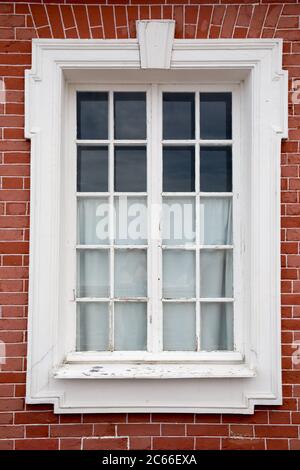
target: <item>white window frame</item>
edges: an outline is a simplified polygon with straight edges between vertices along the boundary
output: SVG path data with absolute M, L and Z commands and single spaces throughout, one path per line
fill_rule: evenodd
M 280 312 L 279 209 L 280 142 L 287 134 L 287 75 L 281 68 L 282 40 L 174 40 L 166 32 L 171 58 L 159 57 L 159 51 L 153 55 L 158 63 L 153 63 L 150 52 L 154 48 L 152 35 L 143 34 L 143 25 L 139 24 L 139 40 L 33 40 L 33 69 L 26 72 L 26 136 L 31 139 L 31 217 L 27 395 L 26 403 L 53 403 L 56 413 L 93 412 L 218 412 L 253 413 L 255 404 L 281 404 Z M 144 83 L 155 83 L 154 77 L 167 77 L 169 72 L 177 84 L 183 71 L 203 86 L 217 76 L 215 87 L 238 86 L 241 90 L 241 128 L 240 151 L 247 156 L 247 166 L 240 167 L 242 181 L 247 181 L 246 200 L 236 205 L 234 217 L 241 219 L 240 250 L 243 261 L 239 291 L 243 300 L 240 305 L 241 323 L 237 353 L 203 353 L 195 360 L 187 354 L 176 353 L 164 360 L 160 353 L 149 362 L 148 357 L 132 358 L 119 354 L 118 361 L 112 354 L 99 364 L 99 355 L 70 353 L 74 329 L 65 337 L 74 299 L 72 293 L 74 272 L 70 265 L 63 235 L 69 187 L 62 184 L 69 167 L 65 156 L 73 154 L 66 123 L 70 84 L 76 82 L 92 88 L 115 70 L 117 83 L 120 68 L 130 84 L 135 71 L 142 69 Z M 65 240 L 71 251 L 75 229 Z M 159 23 L 159 28 L 172 30 L 169 21 Z M 159 141 L 152 134 L 152 142 Z
M 199 116 L 199 92 L 232 92 L 233 139 L 229 140 L 204 141 L 198 138 L 186 141 L 186 145 L 213 143 L 231 146 L 233 155 L 233 191 L 229 193 L 188 193 L 189 197 L 195 195 L 196 210 L 200 210 L 199 197 L 232 197 L 233 209 L 233 221 L 238 219 L 238 226 L 233 223 L 234 255 L 234 274 L 236 295 L 233 304 L 234 312 L 247 312 L 247 304 L 242 295 L 246 288 L 241 281 L 242 277 L 243 250 L 239 249 L 242 242 L 239 236 L 243 222 L 243 233 L 245 230 L 246 220 L 241 221 L 241 192 L 238 185 L 242 178 L 238 160 L 240 144 L 239 128 L 240 116 L 240 86 L 227 84 L 213 85 L 184 83 L 175 85 L 141 84 L 128 85 L 110 84 L 69 84 L 66 94 L 68 127 L 67 132 L 68 148 L 66 166 L 69 170 L 62 175 L 66 204 L 62 210 L 64 214 L 64 225 L 67 231 L 67 242 L 63 248 L 64 256 L 67 260 L 68 272 L 73 276 L 65 276 L 67 284 L 64 290 L 67 294 L 66 302 L 61 308 L 67 315 L 69 322 L 65 329 L 66 340 L 68 343 L 65 360 L 69 363 L 87 363 L 92 362 L 101 363 L 102 367 L 99 373 L 106 377 L 109 370 L 104 365 L 105 363 L 135 361 L 142 363 L 157 362 L 161 365 L 170 361 L 187 362 L 211 361 L 241 363 L 244 357 L 243 332 L 242 322 L 245 313 L 238 315 L 234 319 L 234 351 L 195 352 L 162 351 L 162 226 L 157 216 L 158 207 L 161 207 L 163 198 L 161 194 L 162 180 L 162 143 L 183 145 L 183 141 L 163 141 L 161 133 L 162 129 L 162 92 L 192 92 L 196 94 L 196 116 Z M 76 258 L 74 251 L 76 244 L 76 196 L 76 157 L 77 145 L 107 145 L 111 149 L 112 137 L 105 141 L 91 140 L 76 140 L 76 91 L 102 91 L 111 94 L 116 91 L 145 91 L 147 98 L 147 118 L 149 129 L 147 139 L 138 143 L 147 146 L 147 170 L 148 192 L 132 194 L 136 197 L 148 196 L 148 254 L 147 258 L 148 274 L 148 306 L 147 326 L 149 351 L 76 352 L 76 302 L 69 302 L 70 293 L 76 290 Z M 197 343 L 199 343 L 200 321 L 199 301 L 197 303 L 196 313 Z M 97 193 L 97 197 L 109 197 L 113 193 L 111 168 L 108 187 L 112 191 L 105 193 Z M 199 163 L 199 146 L 196 145 L 195 161 L 196 167 L 196 178 L 200 176 Z M 196 256 L 196 286 L 200 286 L 200 273 L 199 256 Z M 159 372 L 154 368 L 150 370 L 148 365 L 147 376 L 156 377 Z M 80 197 L 95 197 L 94 193 L 79 193 Z M 212 298 L 204 300 L 208 302 L 221 302 L 225 299 Z M 169 197 L 178 197 L 183 193 L 164 193 Z M 118 373 L 122 377 L 129 372 L 123 367 Z M 110 265 L 110 282 L 113 283 L 113 266 Z M 136 373 L 144 376 L 145 372 L 141 366 Z M 172 303 L 182 303 L 184 299 L 171 299 Z M 130 248 L 141 249 L 141 245 L 131 245 Z M 123 145 L 125 141 L 116 141 L 116 145 Z M 200 241 L 198 240 L 192 245 L 200 247 Z M 111 150 L 109 150 L 109 162 L 112 162 Z M 198 212 L 196 219 L 199 225 L 200 214 Z M 200 237 L 200 229 L 198 225 L 196 232 Z M 198 374 L 196 365 L 192 374 Z M 177 249 L 184 250 L 185 246 L 178 246 Z M 199 118 L 197 123 L 198 128 L 196 134 L 199 134 Z M 224 248 L 216 245 L 208 248 Z M 167 374 L 172 375 L 170 366 Z M 113 99 L 110 95 L 110 108 Z M 121 196 L 127 193 L 115 193 Z M 152 203 L 155 209 L 151 213 Z M 109 250 L 108 245 L 102 249 Z M 77 298 L 78 303 L 84 299 Z M 173 375 L 178 376 L 177 369 Z M 155 140 L 152 135 L 158 135 Z M 113 218 L 111 212 L 108 217 Z M 110 109 L 110 115 L 114 110 Z

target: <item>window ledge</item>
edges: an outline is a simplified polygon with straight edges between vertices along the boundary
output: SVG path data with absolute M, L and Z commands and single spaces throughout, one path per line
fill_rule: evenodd
M 64 364 L 53 370 L 54 379 L 133 379 L 174 379 L 197 378 L 249 378 L 257 376 L 255 370 L 245 364 L 171 364 L 167 363 L 163 364 L 151 364 L 116 363 L 112 364 L 90 365 L 84 364 Z

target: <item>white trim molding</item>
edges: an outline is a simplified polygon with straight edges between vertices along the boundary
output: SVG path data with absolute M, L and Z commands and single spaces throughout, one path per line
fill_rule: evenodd
M 25 100 L 26 112 L 25 134 L 31 141 L 30 281 L 29 294 L 27 403 L 53 403 L 55 413 L 120 412 L 145 412 L 254 413 L 254 405 L 278 405 L 282 403 L 280 333 L 280 149 L 281 139 L 287 137 L 287 73 L 282 70 L 282 40 L 173 40 L 174 25 L 167 22 L 163 26 L 139 24 L 139 40 L 33 40 L 32 69 L 27 71 Z M 126 80 L 131 83 L 175 83 L 179 80 L 195 83 L 238 85 L 241 89 L 240 117 L 233 116 L 236 125 L 241 127 L 240 159 L 243 163 L 239 171 L 246 182 L 239 209 L 243 227 L 241 235 L 244 264 L 243 301 L 241 310 L 243 335 L 240 354 L 236 358 L 234 352 L 220 358 L 218 354 L 204 355 L 195 369 L 195 361 L 186 363 L 174 360 L 149 364 L 143 367 L 133 361 L 126 375 L 122 358 L 118 364 L 107 361 L 104 365 L 92 358 L 90 364 L 68 349 L 66 342 L 66 303 L 74 301 L 72 293 L 63 291 L 67 272 L 63 266 L 65 254 L 62 243 L 65 228 L 63 208 L 66 191 L 61 184 L 68 169 L 64 158 L 68 145 L 65 132 L 66 124 L 65 113 L 68 97 L 68 87 L 83 83 L 100 84 L 108 75 L 113 76 L 112 82 L 124 84 Z M 166 55 L 154 57 L 156 48 L 149 45 L 158 27 L 160 37 L 165 37 Z

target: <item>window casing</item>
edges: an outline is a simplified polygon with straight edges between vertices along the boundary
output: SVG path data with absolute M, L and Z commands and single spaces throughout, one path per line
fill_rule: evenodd
M 168 47 L 156 49 L 148 33 L 152 29 L 149 24 L 138 40 L 87 41 L 75 40 L 34 40 L 32 70 L 26 72 L 25 104 L 26 108 L 25 134 L 31 141 L 30 279 L 29 288 L 27 403 L 53 403 L 55 413 L 116 412 L 162 412 L 253 413 L 255 405 L 281 405 L 280 330 L 279 198 L 280 142 L 287 134 L 287 74 L 282 69 L 282 42 L 278 40 L 229 40 L 207 41 L 172 40 L 167 33 Z M 76 205 L 74 161 L 76 146 L 70 135 L 69 123 L 75 132 L 76 122 L 71 123 L 65 116 L 70 104 L 69 87 L 95 90 L 95 84 L 119 86 L 155 84 L 165 85 L 169 89 L 171 83 L 204 87 L 208 84 L 224 89 L 225 85 L 240 88 L 239 101 L 233 126 L 237 126 L 242 159 L 234 158 L 233 181 L 238 195 L 233 202 L 233 219 L 240 221 L 234 235 L 234 245 L 239 247 L 234 256 L 235 352 L 200 351 L 201 360 L 193 360 L 190 352 L 172 351 L 165 362 L 160 354 L 141 353 L 142 360 L 136 358 L 136 351 L 109 353 L 99 361 L 99 352 L 74 352 L 76 333 L 74 290 L 76 283 L 75 254 L 76 236 Z M 169 51 L 172 60 L 165 60 L 164 51 Z M 233 142 L 233 155 L 239 155 Z M 159 136 L 153 135 L 153 141 L 159 142 Z M 76 116 L 75 107 L 69 116 Z M 152 70 L 158 63 L 160 70 Z
M 71 272 L 77 272 L 77 281 L 74 276 L 72 290 L 77 296 L 68 316 L 73 319 L 70 329 L 74 332 L 67 358 L 71 361 L 89 361 L 98 357 L 101 362 L 123 359 L 151 361 L 185 360 L 199 362 L 202 355 L 206 360 L 241 361 L 244 354 L 241 335 L 243 318 L 239 306 L 243 300 L 239 289 L 235 285 L 240 277 L 239 268 L 244 264 L 238 231 L 235 226 L 236 212 L 240 212 L 239 205 L 244 196 L 239 185 L 240 177 L 236 160 L 240 159 L 240 85 L 204 85 L 184 83 L 173 85 L 164 84 L 126 85 L 71 85 L 68 96 L 70 129 L 67 134 L 74 144 L 70 147 L 65 184 L 67 188 L 73 180 L 72 188 L 67 196 L 66 214 L 73 214 L 67 224 L 74 229 L 70 247 L 73 254 L 75 245 L 77 254 L 73 256 Z M 114 135 L 117 99 L 132 93 L 146 94 L 147 139 L 117 139 Z M 78 139 L 78 112 L 80 97 L 107 96 L 108 132 L 104 139 Z M 116 231 L 120 214 L 116 210 L 127 196 L 127 203 L 147 201 L 147 240 L 116 240 Z M 107 182 L 98 181 L 102 191 L 78 190 L 78 157 L 76 166 L 76 153 L 80 155 L 82 149 L 107 150 L 107 161 L 102 170 L 107 173 Z M 137 168 L 136 176 L 122 192 L 117 186 L 126 178 L 126 170 L 116 179 L 117 172 L 114 167 L 119 149 L 145 149 L 146 162 L 147 185 L 139 186 Z M 101 204 L 94 211 L 104 214 L 109 225 L 103 242 L 92 239 L 93 243 L 81 243 L 77 233 L 82 229 L 77 203 L 82 205 L 90 200 Z M 83 252 L 94 258 L 100 253 L 98 264 L 106 267 L 107 289 L 106 295 L 81 295 L 80 276 L 80 258 Z M 164 239 L 168 226 L 164 211 L 174 202 L 191 208 L 189 203 L 194 202 L 189 224 L 194 224 L 195 240 L 189 241 L 179 237 L 179 241 Z M 191 123 L 192 136 L 178 139 L 175 129 L 174 138 L 164 138 L 163 133 L 173 132 L 172 128 L 176 123 L 164 116 L 163 106 L 179 96 L 194 101 Z M 135 278 L 135 289 L 118 293 L 119 271 L 118 257 L 127 254 L 126 266 L 132 258 L 135 265 L 147 272 L 143 291 Z M 227 129 L 213 128 L 203 120 L 210 99 L 219 99 L 226 110 L 226 120 L 219 125 L 227 124 Z M 126 329 L 120 320 L 123 313 L 139 322 L 140 335 L 148 333 L 142 347 L 137 328 L 131 338 L 123 339 L 123 344 L 117 336 L 118 320 L 122 334 L 126 336 Z M 220 227 L 209 227 L 209 203 L 217 215 L 223 216 L 229 229 L 228 241 L 218 242 Z M 106 345 L 101 334 L 99 351 L 95 351 L 95 343 L 91 346 L 80 343 L 80 326 L 86 338 L 86 329 L 90 328 L 90 335 L 100 328 L 107 330 Z M 183 277 L 186 281 L 185 289 L 193 292 L 178 294 L 181 283 L 175 284 L 180 272 L 171 273 L 180 265 L 184 267 L 185 260 L 190 271 L 188 276 Z M 168 166 L 174 157 L 174 150 L 181 155 L 180 178 L 175 179 Z M 191 154 L 194 161 L 192 175 L 187 182 L 182 179 L 183 160 L 187 161 Z M 102 326 L 96 322 L 93 327 L 84 321 L 90 308 L 95 323 L 96 309 L 105 321 Z M 219 165 L 212 163 L 212 171 L 207 166 L 213 159 L 228 166 L 227 172 L 222 166 L 219 177 L 214 175 Z M 174 316 L 180 322 L 177 331 L 172 326 Z M 214 263 L 217 267 L 215 274 L 206 272 Z M 184 339 L 184 332 L 188 342 L 180 345 L 180 335 Z M 168 273 L 173 281 L 166 287 Z M 201 191 L 200 180 L 207 186 Z M 199 169 L 202 156 L 204 170 Z M 104 275 L 101 269 L 94 277 Z M 222 284 L 227 280 L 226 293 Z M 189 320 L 190 326 L 184 331 L 185 325 Z M 237 222 L 241 230 L 241 217 Z M 188 187 L 177 187 L 183 183 Z M 225 263 L 224 273 L 220 272 Z M 221 337 L 216 345 L 217 336 Z

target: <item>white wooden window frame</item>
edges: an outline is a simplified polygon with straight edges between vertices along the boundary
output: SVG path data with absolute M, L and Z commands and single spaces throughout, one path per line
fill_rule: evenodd
M 33 68 L 26 72 L 26 136 L 31 139 L 31 218 L 28 344 L 27 403 L 53 403 L 56 413 L 93 412 L 206 412 L 253 413 L 255 404 L 281 404 L 280 312 L 279 209 L 280 142 L 287 134 L 287 74 L 281 69 L 282 45 L 281 40 L 173 40 L 170 49 L 170 63 L 164 57 L 158 65 L 143 55 L 146 41 L 148 53 L 152 46 L 151 39 L 139 34 L 139 40 L 33 40 Z M 65 303 L 74 304 L 72 292 L 66 287 L 74 275 L 64 243 L 72 245 L 72 239 L 65 237 L 66 216 L 64 212 L 70 187 L 64 185 L 69 167 L 65 156 L 70 154 L 66 114 L 71 83 L 88 88 L 106 82 L 112 76 L 111 84 L 125 83 L 135 83 L 138 70 L 141 83 L 179 83 L 185 76 L 185 87 L 189 82 L 204 86 L 208 84 L 240 87 L 240 151 L 247 163 L 239 168 L 245 196 L 235 217 L 240 217 L 240 250 L 243 260 L 239 290 L 243 300 L 236 312 L 242 319 L 236 353 L 203 353 L 198 361 L 177 352 L 165 360 L 159 355 L 150 362 L 146 358 L 108 358 L 99 364 L 99 355 L 87 358 L 70 352 L 74 331 L 66 336 L 70 307 L 63 311 Z M 158 142 L 153 135 L 152 142 Z
M 241 270 L 244 263 L 240 237 L 241 227 L 246 231 L 246 218 L 240 217 L 243 212 L 241 206 L 246 204 L 241 199 L 241 191 L 239 187 L 242 177 L 239 163 L 240 147 L 240 85 L 211 85 L 188 84 L 164 85 L 142 85 L 138 83 L 133 85 L 103 84 L 72 84 L 67 87 L 66 98 L 67 108 L 66 119 L 69 124 L 67 131 L 68 150 L 66 152 L 66 165 L 69 170 L 62 175 L 62 186 L 66 188 L 65 195 L 66 206 L 62 209 L 67 236 L 63 251 L 67 260 L 68 272 L 75 275 L 65 277 L 67 284 L 64 290 L 68 295 L 61 311 L 67 312 L 68 323 L 66 329 L 67 342 L 66 361 L 70 363 L 87 363 L 92 362 L 101 363 L 102 367 L 99 373 L 106 377 L 109 371 L 103 364 L 115 362 L 138 361 L 142 363 L 156 362 L 160 364 L 171 361 L 179 362 L 186 361 L 198 363 L 202 360 L 226 362 L 231 361 L 242 363 L 244 355 L 242 322 L 248 308 L 242 293 L 246 291 Z M 69 301 L 71 293 L 76 291 L 76 257 L 75 246 L 79 249 L 97 249 L 108 250 L 132 249 L 147 250 L 148 296 L 135 300 L 148 302 L 147 329 L 147 351 L 130 351 L 76 352 L 76 305 L 85 302 L 106 302 L 113 301 L 113 296 L 101 299 L 76 297 L 74 302 Z M 146 93 L 148 132 L 146 140 L 116 140 L 111 136 L 105 140 L 76 140 L 76 94 L 81 91 L 100 91 L 109 93 L 109 122 L 113 113 L 112 93 L 120 91 L 137 91 Z M 77 207 L 78 198 L 104 197 L 110 200 L 109 224 L 113 230 L 113 207 L 112 201 L 114 196 L 123 196 L 148 197 L 148 245 L 117 245 L 113 243 L 114 234 L 112 230 L 110 243 L 106 245 L 76 245 Z M 232 249 L 234 253 L 234 289 L 236 293 L 233 298 L 208 298 L 200 297 L 200 268 L 199 251 L 204 249 Z M 200 302 L 231 302 L 236 313 L 234 320 L 234 351 L 202 352 L 200 342 L 201 321 L 200 314 Z M 196 238 L 195 243 L 184 245 L 162 245 L 162 226 L 157 216 L 158 207 L 162 207 L 164 196 L 170 197 L 194 197 L 196 212 Z M 162 253 L 163 249 L 172 250 L 192 250 L 197 252 L 195 265 L 196 295 L 195 299 L 170 299 L 162 301 Z M 196 306 L 196 332 L 197 352 L 163 351 L 162 337 L 163 307 L 164 302 L 178 303 L 194 302 Z M 113 188 L 113 147 L 119 145 L 131 145 L 147 145 L 147 191 L 130 193 L 126 192 L 115 192 Z M 162 108 L 163 92 L 190 92 L 195 94 L 196 135 L 194 139 L 186 140 L 162 140 Z M 201 92 L 230 92 L 232 96 L 233 138 L 225 140 L 200 140 L 199 100 Z M 233 174 L 233 191 L 228 193 L 200 192 L 195 190 L 199 186 L 200 172 L 199 145 L 228 146 L 232 148 Z M 194 192 L 162 192 L 162 153 L 163 145 L 186 145 L 195 146 L 196 187 Z M 96 193 L 76 193 L 76 159 L 77 145 L 108 145 L 110 171 L 108 183 L 109 191 Z M 200 198 L 218 198 L 231 197 L 233 204 L 233 245 L 200 245 Z M 112 256 L 110 262 L 110 285 L 113 285 L 114 266 Z M 120 378 L 131 373 L 127 369 L 119 371 Z M 156 376 L 156 371 L 148 368 L 147 375 Z M 134 374 L 143 376 L 145 371 L 141 368 Z M 121 298 L 116 300 L 122 302 L 131 302 Z

